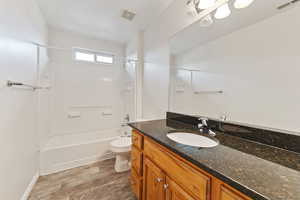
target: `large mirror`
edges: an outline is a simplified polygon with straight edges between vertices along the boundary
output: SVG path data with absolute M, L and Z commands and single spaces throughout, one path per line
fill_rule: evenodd
M 300 34 L 300 4 L 295 1 L 277 0 L 270 1 L 252 0 L 249 5 L 242 9 L 235 5 L 237 1 L 229 1 L 223 9 L 224 18 L 220 19 L 216 10 L 212 11 L 209 17 L 195 23 L 178 33 L 170 39 L 171 81 L 170 86 L 169 111 L 193 115 L 199 115 L 217 119 L 287 130 L 300 132 L 297 124 L 300 111 L 300 94 L 299 90 L 300 56 L 299 38 Z

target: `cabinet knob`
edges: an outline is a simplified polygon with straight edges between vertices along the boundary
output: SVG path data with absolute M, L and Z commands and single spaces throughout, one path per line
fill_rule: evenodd
M 168 184 L 164 184 L 164 186 L 163 186 L 165 190 L 168 189 L 169 184 L 168 186 Z
M 160 178 L 155 179 L 158 181 L 156 182 L 161 182 L 163 180 Z

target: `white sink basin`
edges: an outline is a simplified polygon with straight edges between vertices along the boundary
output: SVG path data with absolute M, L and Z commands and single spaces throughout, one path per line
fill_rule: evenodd
M 201 147 L 205 148 L 214 147 L 218 145 L 219 143 L 216 141 L 207 137 L 190 133 L 178 132 L 174 133 L 171 133 L 167 135 L 168 138 L 178 143 L 195 147 Z

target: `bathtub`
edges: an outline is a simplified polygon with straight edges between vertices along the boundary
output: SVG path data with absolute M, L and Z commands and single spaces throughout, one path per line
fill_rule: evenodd
M 63 135 L 59 135 L 51 137 L 45 146 L 41 149 L 40 156 L 40 175 L 46 175 L 73 168 L 99 161 L 113 158 L 114 154 L 110 151 L 110 147 L 109 145 L 111 141 L 118 138 L 121 134 L 122 130 L 118 129 L 112 129 L 98 132 Z

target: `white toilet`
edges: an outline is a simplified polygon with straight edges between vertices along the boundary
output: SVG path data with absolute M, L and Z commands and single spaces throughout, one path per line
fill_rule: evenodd
M 116 155 L 115 168 L 116 172 L 124 172 L 129 170 L 130 168 L 130 154 L 132 141 L 131 143 L 131 137 L 120 137 L 120 138 L 115 140 L 110 143 L 111 151 L 115 153 Z

